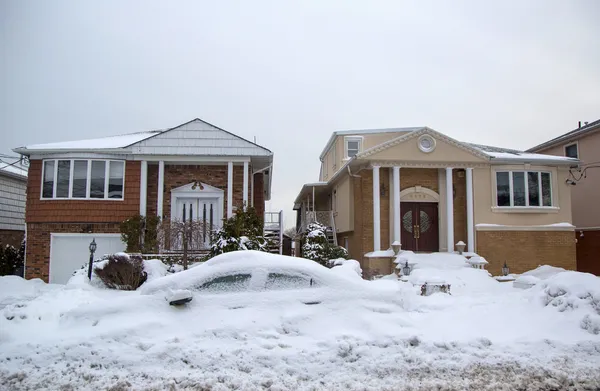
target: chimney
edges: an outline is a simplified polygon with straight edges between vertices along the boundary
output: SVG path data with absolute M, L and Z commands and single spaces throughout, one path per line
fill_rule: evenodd
M 578 128 L 581 128 L 581 121 L 579 121 L 578 124 Z

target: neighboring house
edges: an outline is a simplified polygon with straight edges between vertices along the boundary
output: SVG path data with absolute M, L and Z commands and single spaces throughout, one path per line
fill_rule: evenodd
M 460 241 L 466 243 L 468 252 L 475 252 L 489 260 L 489 270 L 494 274 L 499 274 L 505 261 L 512 271 L 518 273 L 546 264 L 574 269 L 576 265 L 571 209 L 571 187 L 565 183 L 571 167 L 580 163 L 577 159 L 536 154 L 460 142 L 427 127 L 334 132 L 320 155 L 321 167 L 319 182 L 305 184 L 295 200 L 294 208 L 298 211 L 297 230 L 303 231 L 310 222 L 316 220 L 332 228 L 331 242 L 346 247 L 351 257 L 360 261 L 366 276 L 391 273 L 392 266 L 389 248 L 395 241 L 405 250 L 428 252 L 455 250 L 455 244 Z
M 529 151 L 553 155 L 577 158 L 582 162 L 579 170 L 573 170 L 569 178 L 572 185 L 572 205 L 573 223 L 576 227 L 577 247 L 577 270 L 584 272 L 589 272 L 600 276 L 600 120 L 584 125 L 580 123 L 578 128 L 567 133 L 530 149 Z
M 124 246 L 120 239 L 120 223 L 137 214 L 158 216 L 167 221 L 189 219 L 203 223 L 203 244 L 209 245 L 210 231 L 221 225 L 222 219 L 230 216 L 245 205 L 254 206 L 260 215 L 264 214 L 265 201 L 270 199 L 273 153 L 269 150 L 199 119 L 194 120 L 167 130 L 136 133 L 90 140 L 45 144 L 16 148 L 15 152 L 28 156 L 30 160 L 26 216 L 28 238 L 26 252 L 25 278 L 38 277 L 50 282 L 65 283 L 73 271 L 82 266 L 89 257 L 88 245 L 94 238 L 97 243 L 96 256 L 122 250 Z
M 7 244 L 19 248 L 24 237 L 25 231 L 25 209 L 26 197 L 27 175 L 27 169 L 18 162 L 0 163 L 0 245 L 4 246 Z

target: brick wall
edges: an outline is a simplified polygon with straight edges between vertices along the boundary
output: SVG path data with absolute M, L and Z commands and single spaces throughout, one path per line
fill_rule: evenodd
M 25 232 L 17 230 L 0 230 L 0 246 L 11 245 L 18 249 L 21 245 L 21 243 L 24 237 Z
M 27 237 L 25 278 L 29 279 L 34 278 L 40 278 L 47 282 L 49 278 L 50 244 L 50 233 L 119 233 L 119 223 L 27 223 Z
M 577 264 L 577 270 L 583 272 L 591 273 L 600 276 L 600 230 L 585 230 L 583 233 L 583 238 L 580 234 L 581 231 L 576 231 L 575 236 L 577 240 L 576 248 Z
M 576 270 L 576 247 L 573 232 L 569 231 L 477 231 L 477 253 L 485 258 L 489 263 L 487 270 L 494 275 L 501 275 L 501 269 L 505 261 L 513 273 L 521 273 L 546 264 L 571 270 Z
M 26 223 L 55 222 L 76 222 L 80 223 L 99 222 L 119 222 L 139 213 L 140 175 L 140 161 L 125 161 L 125 170 L 124 200 L 44 200 L 40 199 L 42 167 L 42 160 L 31 160 L 28 177 L 27 192 Z
M 258 215 L 262 218 L 264 217 L 265 207 L 264 181 L 264 176 L 261 172 L 254 175 L 254 195 L 253 193 L 254 201 L 254 206 Z

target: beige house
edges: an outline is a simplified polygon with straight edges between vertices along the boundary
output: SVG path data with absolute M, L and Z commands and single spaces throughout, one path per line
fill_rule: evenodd
M 579 170 L 574 170 L 569 180 L 572 185 L 572 208 L 573 222 L 577 232 L 577 270 L 600 275 L 600 207 L 600 157 L 600 120 L 581 126 L 574 130 L 530 149 L 529 151 L 539 153 L 577 158 L 582 162 Z
M 320 155 L 321 171 L 318 182 L 305 184 L 296 198 L 294 208 L 298 212 L 297 229 L 302 232 L 309 223 L 316 220 L 331 228 L 331 241 L 347 248 L 352 258 L 360 260 L 366 276 L 389 273 L 392 269 L 390 246 L 398 242 L 403 250 L 430 252 L 453 252 L 458 241 L 466 243 L 466 250 L 483 256 L 490 262 L 488 270 L 498 275 L 505 261 L 513 272 L 522 272 L 546 263 L 574 270 L 576 265 L 574 228 L 571 224 L 571 187 L 565 182 L 570 176 L 570 169 L 579 163 L 578 159 L 537 154 L 460 142 L 427 127 L 334 132 Z

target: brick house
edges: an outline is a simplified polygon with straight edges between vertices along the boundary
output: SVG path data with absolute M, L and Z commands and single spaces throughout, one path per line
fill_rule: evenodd
M 25 278 L 41 278 L 52 283 L 65 283 L 73 272 L 87 261 L 89 243 L 94 238 L 97 243 L 97 255 L 125 250 L 120 237 L 119 223 L 137 214 L 158 216 L 165 220 L 178 220 L 190 218 L 214 229 L 226 218 L 245 205 L 254 206 L 260 215 L 264 214 L 265 201 L 270 199 L 273 153 L 267 149 L 199 119 L 165 130 L 142 132 L 90 140 L 34 145 L 13 149 L 30 159 L 26 209 L 27 240 L 25 267 Z
M 19 248 L 24 237 L 25 229 L 25 199 L 27 180 L 27 168 L 19 162 L 3 163 L 0 163 L 0 245 L 10 245 Z
M 571 167 L 578 166 L 578 159 L 537 154 L 460 142 L 427 127 L 418 127 L 334 132 L 320 155 L 321 170 L 318 182 L 305 184 L 295 200 L 294 208 L 297 212 L 297 231 L 303 231 L 309 222 L 316 220 L 330 227 L 333 233 L 331 241 L 348 249 L 351 257 L 360 261 L 366 276 L 391 273 L 392 266 L 389 248 L 396 242 L 404 250 L 427 252 L 452 252 L 459 241 L 466 243 L 466 250 L 481 255 L 489 261 L 488 271 L 499 274 L 505 261 L 513 272 L 520 273 L 544 263 L 575 270 L 575 248 L 571 212 L 571 187 L 566 183 Z
M 542 153 L 551 155 L 573 157 L 579 159 L 581 163 L 579 170 L 574 170 L 569 178 L 572 185 L 572 205 L 573 223 L 576 227 L 577 249 L 577 270 L 596 274 L 600 276 L 600 141 L 600 120 L 582 125 L 580 122 L 578 128 L 541 144 L 530 149 L 529 152 Z

